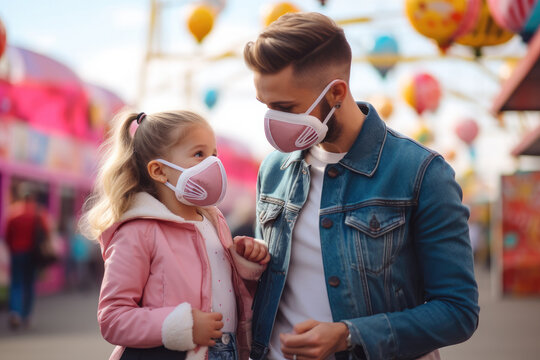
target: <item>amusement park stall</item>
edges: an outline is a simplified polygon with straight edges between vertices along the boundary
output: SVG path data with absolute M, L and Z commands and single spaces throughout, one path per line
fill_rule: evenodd
M 502 285 L 501 289 L 503 294 L 520 295 L 540 295 L 540 166 L 535 168 L 502 176 L 501 180 L 500 207 L 500 214 L 501 224 L 498 230 L 500 239 L 499 246 L 495 248 L 499 271 L 498 280 Z M 492 109 L 495 114 L 504 111 L 528 111 L 535 112 L 540 117 L 540 31 L 536 31 L 535 35 L 529 42 L 527 55 L 522 59 L 510 77 L 504 85 L 499 95 L 495 100 Z M 516 157 L 530 156 L 540 160 L 540 122 L 536 128 L 526 134 L 517 145 L 511 153 Z
M 97 157 L 97 149 L 103 138 L 108 117 L 123 106 L 123 102 L 114 94 L 97 86 L 83 83 L 68 67 L 48 57 L 26 49 L 10 46 L 0 61 L 0 239 L 4 235 L 6 218 L 9 206 L 16 198 L 19 184 L 30 184 L 37 193 L 38 200 L 47 211 L 54 233 L 54 244 L 59 254 L 65 255 L 68 250 L 68 238 L 73 234 L 75 222 L 85 197 L 91 189 Z M 38 286 L 40 292 L 53 292 L 62 288 L 65 278 L 62 263 L 48 269 Z M 0 269 L 0 280 L 4 281 L 6 269 Z

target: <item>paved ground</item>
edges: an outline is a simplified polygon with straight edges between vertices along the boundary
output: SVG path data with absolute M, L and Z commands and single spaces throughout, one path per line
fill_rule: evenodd
M 7 314 L 0 311 L 0 359 L 5 360 L 92 360 L 107 359 L 113 347 L 101 338 L 96 322 L 97 290 L 84 293 L 70 293 L 38 298 L 33 328 L 29 331 L 13 333 L 7 329 Z M 479 328 L 470 340 L 462 344 L 442 349 L 440 354 L 444 360 L 488 360 L 526 360 L 540 359 L 540 298 L 530 299 L 511 298 L 497 299 L 491 295 L 489 273 L 480 270 L 477 276 L 480 287 L 480 295 L 481 315 Z

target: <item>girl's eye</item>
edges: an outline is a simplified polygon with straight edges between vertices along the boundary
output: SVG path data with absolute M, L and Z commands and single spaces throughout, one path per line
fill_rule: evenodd
M 195 153 L 195 157 L 202 157 L 203 156 L 203 152 L 201 151 L 197 151 L 199 152 Z

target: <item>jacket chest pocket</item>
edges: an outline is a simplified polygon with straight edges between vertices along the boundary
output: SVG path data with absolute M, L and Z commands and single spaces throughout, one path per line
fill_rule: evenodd
M 405 222 L 405 213 L 403 208 L 383 206 L 367 206 L 348 213 L 345 219 L 345 223 L 348 227 L 348 234 L 354 239 L 353 243 L 357 258 L 359 268 L 362 268 L 369 272 L 376 274 L 380 273 L 392 263 L 394 257 L 398 252 L 403 240 L 403 226 Z
M 284 201 L 277 199 L 270 199 L 262 196 L 257 204 L 257 212 L 258 224 L 260 227 L 263 237 L 263 238 L 268 245 L 270 250 L 275 239 L 272 239 L 276 230 L 275 221 L 280 215 L 283 211 L 284 205 Z

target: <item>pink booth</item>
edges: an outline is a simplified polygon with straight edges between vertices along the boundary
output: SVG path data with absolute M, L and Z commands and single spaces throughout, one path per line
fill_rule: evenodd
M 38 191 L 38 199 L 48 211 L 55 233 L 55 244 L 60 253 L 66 252 L 66 238 L 73 229 L 73 225 L 84 200 L 92 186 L 97 158 L 97 149 L 103 138 L 105 129 L 105 120 L 125 104 L 115 95 L 99 86 L 85 84 L 66 66 L 50 58 L 26 49 L 9 46 L 1 61 L 2 69 L 9 69 L 0 74 L 0 239 L 4 236 L 7 208 L 13 200 L 17 186 L 22 182 L 31 182 Z M 37 288 L 42 293 L 53 292 L 63 288 L 62 265 L 50 267 Z

